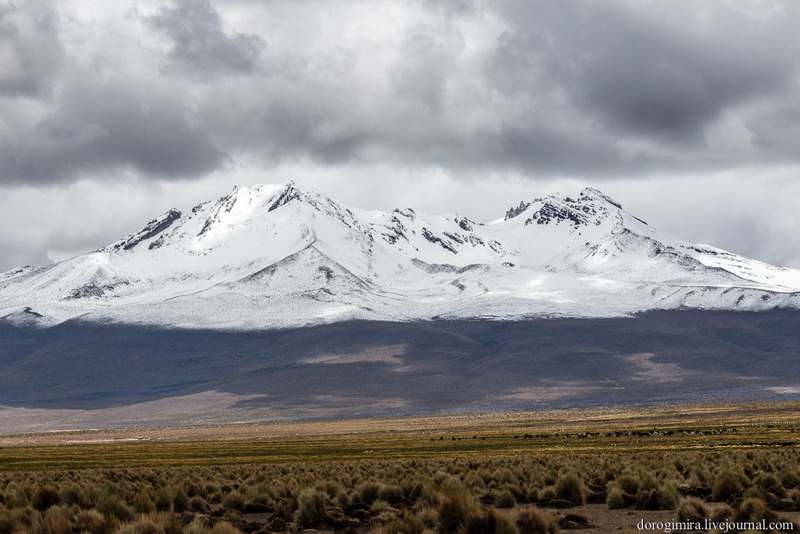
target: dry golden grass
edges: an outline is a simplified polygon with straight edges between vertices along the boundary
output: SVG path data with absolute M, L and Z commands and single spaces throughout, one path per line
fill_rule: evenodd
M 286 531 L 306 528 L 401 532 L 496 532 L 555 531 L 556 506 L 600 506 L 609 513 L 625 517 L 626 509 L 665 510 L 674 517 L 694 515 L 721 518 L 776 517 L 800 506 L 800 402 L 743 405 L 687 406 L 515 413 L 134 430 L 58 433 L 4 437 L 0 457 L 0 532 L 171 532 L 218 533 L 259 530 Z

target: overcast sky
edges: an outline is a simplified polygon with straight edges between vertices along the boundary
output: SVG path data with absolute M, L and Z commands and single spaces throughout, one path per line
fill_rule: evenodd
M 273 183 L 298 178 L 350 206 L 379 209 L 410 206 L 428 213 L 458 213 L 482 222 L 497 219 L 512 205 L 554 192 L 575 194 L 588 185 L 605 191 L 631 212 L 665 232 L 780 265 L 800 268 L 800 3 L 792 0 L 645 1 L 641 0 L 499 0 L 495 1 L 373 0 L 114 0 L 0 0 L 0 271 L 24 264 L 45 264 L 98 248 L 134 231 L 169 207 L 182 209 L 226 194 L 234 184 Z

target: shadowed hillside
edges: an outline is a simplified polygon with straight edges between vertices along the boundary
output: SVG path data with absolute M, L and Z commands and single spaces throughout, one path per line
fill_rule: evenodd
M 596 405 L 759 400 L 800 396 L 800 313 L 791 310 L 760 313 L 674 311 L 654 312 L 632 319 L 557 319 L 510 322 L 470 321 L 413 323 L 349 322 L 303 329 L 255 332 L 162 330 L 116 325 L 102 326 L 70 322 L 48 329 L 20 329 L 4 325 L 0 334 L 0 405 L 14 408 L 102 410 L 105 423 L 114 423 L 116 410 L 151 402 L 124 416 L 129 423 L 148 424 L 157 412 L 169 422 L 169 410 L 174 407 L 183 423 L 192 421 L 193 414 L 204 419 L 239 420 L 334 417 Z M 203 408 L 184 400 L 205 397 Z M 213 392 L 220 400 L 208 400 Z

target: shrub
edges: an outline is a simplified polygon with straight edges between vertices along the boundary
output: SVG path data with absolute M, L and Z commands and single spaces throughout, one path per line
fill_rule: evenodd
M 763 473 L 757 477 L 754 482 L 757 486 L 769 492 L 781 495 L 783 494 L 783 488 L 781 483 L 775 475 L 771 473 Z
M 178 489 L 174 494 L 172 501 L 174 511 L 179 513 L 184 511 L 188 503 L 189 499 L 186 493 L 182 489 Z
M 209 509 L 208 503 L 199 495 L 194 495 L 189 501 L 187 505 L 187 509 L 194 512 L 199 512 L 203 513 L 208 511 Z
M 0 534 L 12 534 L 14 530 L 15 522 L 11 514 L 6 509 L 0 508 Z
M 377 494 L 377 498 L 385 501 L 391 504 L 397 504 L 403 501 L 403 492 L 401 487 L 397 485 L 382 485 L 379 489 Z
M 84 508 L 89 508 L 91 504 L 90 499 L 86 491 L 80 485 L 73 483 L 61 489 L 59 493 L 60 501 L 65 504 L 70 506 L 75 505 Z
M 615 483 L 624 492 L 632 495 L 636 495 L 639 490 L 639 482 L 638 478 L 631 474 L 623 474 L 615 479 Z
M 60 502 L 59 494 L 55 489 L 49 486 L 39 486 L 34 492 L 31 499 L 31 505 L 37 510 L 44 511 Z
M 402 518 L 394 521 L 377 530 L 377 534 L 432 534 L 432 532 L 420 517 L 410 515 L 406 515 Z
M 195 517 L 192 521 L 183 531 L 184 534 L 209 534 L 210 530 L 207 525 L 205 521 L 200 517 Z
M 787 489 L 792 489 L 800 486 L 800 475 L 794 470 L 785 470 L 780 472 L 780 480 L 783 487 Z
M 459 530 L 459 534 L 520 534 L 514 522 L 500 513 L 494 508 L 489 508 L 486 512 L 469 517 L 466 522 Z
M 751 498 L 760 499 L 765 499 L 765 494 L 759 487 L 753 486 L 746 489 L 742 495 L 743 499 Z
M 118 534 L 160 534 L 163 532 L 153 520 L 146 516 L 142 516 L 133 523 L 129 523 L 119 530 L 118 529 Z
M 393 521 L 399 516 L 399 511 L 384 500 L 378 499 L 370 506 L 369 512 L 371 516 L 370 523 L 375 526 L 384 525 Z
M 226 494 L 222 501 L 222 504 L 225 509 L 230 510 L 242 511 L 244 507 L 245 503 L 244 497 L 237 491 L 231 491 L 230 493 Z
M 516 500 L 512 493 L 508 489 L 504 489 L 494 493 L 494 504 L 499 508 L 513 508 L 516 504 Z
M 481 515 L 480 507 L 471 494 L 467 489 L 459 484 L 450 482 L 442 488 L 442 494 L 441 501 L 438 507 L 439 527 L 440 532 L 446 534 L 455 533 L 466 527 L 473 519 Z
M 608 493 L 606 500 L 606 503 L 609 509 L 619 509 L 624 508 L 628 505 L 623 497 L 623 492 L 620 487 L 614 486 Z
M 585 504 L 587 491 L 586 487 L 578 475 L 571 473 L 559 477 L 555 485 L 555 492 L 557 498 L 566 500 L 580 506 Z
M 675 486 L 668 484 L 662 484 L 658 490 L 658 508 L 662 510 L 675 510 L 680 500 L 680 496 Z
M 800 490 L 796 489 L 790 493 L 790 497 L 792 501 L 794 510 L 796 511 L 800 511 Z
M 101 496 L 96 507 L 98 511 L 108 518 L 115 518 L 123 522 L 131 520 L 135 515 L 133 510 L 119 497 L 115 495 L 109 495 L 108 494 Z
M 252 503 L 264 505 L 274 505 L 274 501 L 276 496 L 275 492 L 272 487 L 265 484 L 260 484 L 249 488 L 248 489 L 245 494 L 245 499 L 246 503 Z
M 551 500 L 556 498 L 556 491 L 554 486 L 548 485 L 543 488 L 539 491 L 537 496 L 538 498 L 538 502 L 547 502 Z
M 677 512 L 678 520 L 684 522 L 702 522 L 709 517 L 709 511 L 705 504 L 701 499 L 694 497 L 686 497 L 681 499 L 677 507 Z
M 211 534 L 241 534 L 241 531 L 229 523 L 225 522 L 220 522 L 215 524 L 211 530 Z
M 140 491 L 133 497 L 133 506 L 136 511 L 140 513 L 147 514 L 155 512 L 156 508 L 154 503 L 149 493 L 145 491 Z
M 74 521 L 75 525 L 75 531 L 78 532 L 93 534 L 110 534 L 116 521 L 109 522 L 103 515 L 96 510 L 83 510 L 76 514 Z
M 530 505 L 519 509 L 516 520 L 516 525 L 520 534 L 554 534 L 557 530 L 557 525 L 555 517 L 552 513 L 543 511 L 533 505 Z
M 711 513 L 711 520 L 718 523 L 720 522 L 733 520 L 732 519 L 734 515 L 732 508 L 726 504 L 718 504 L 712 508 Z
M 35 532 L 38 534 L 71 534 L 73 530 L 73 526 L 70 517 L 69 509 L 65 506 L 53 506 L 48 508 L 47 512 L 42 516 L 36 527 Z
M 730 471 L 724 471 L 717 477 L 712 486 L 712 495 L 714 500 L 722 502 L 726 501 L 742 492 L 743 488 L 739 478 L 737 475 Z
M 734 515 L 734 521 L 739 522 L 758 522 L 763 520 L 770 522 L 777 520 L 777 514 L 769 509 L 765 501 L 757 498 L 745 498 L 739 506 Z
M 157 511 L 169 511 L 171 507 L 172 503 L 172 493 L 167 487 L 161 487 L 156 490 L 154 501 L 154 505 Z
M 327 516 L 327 496 L 324 491 L 308 488 L 300 492 L 298 499 L 298 507 L 293 517 L 296 526 L 300 528 L 311 528 L 322 527 L 326 524 Z
M 357 502 L 369 506 L 378 498 L 378 493 L 380 489 L 380 485 L 370 482 L 360 484 L 355 487 L 355 491 Z

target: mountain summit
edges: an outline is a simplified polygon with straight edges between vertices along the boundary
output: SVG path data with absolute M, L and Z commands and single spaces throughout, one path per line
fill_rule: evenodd
M 685 242 L 657 231 L 596 189 L 586 188 L 575 198 L 554 195 L 517 204 L 498 223 L 482 224 L 457 215 L 427 216 L 408 208 L 387 213 L 349 208 L 295 181 L 282 184 L 238 187 L 222 198 L 196 206 L 186 213 L 173 209 L 147 223 L 141 230 L 94 252 L 45 267 L 25 267 L 0 274 L 0 319 L 17 324 L 52 325 L 71 319 L 194 328 L 257 329 L 286 327 L 354 319 L 405 321 L 460 318 L 611 317 L 655 309 L 765 310 L 777 307 L 800 308 L 800 271 L 775 267 L 708 246 Z

